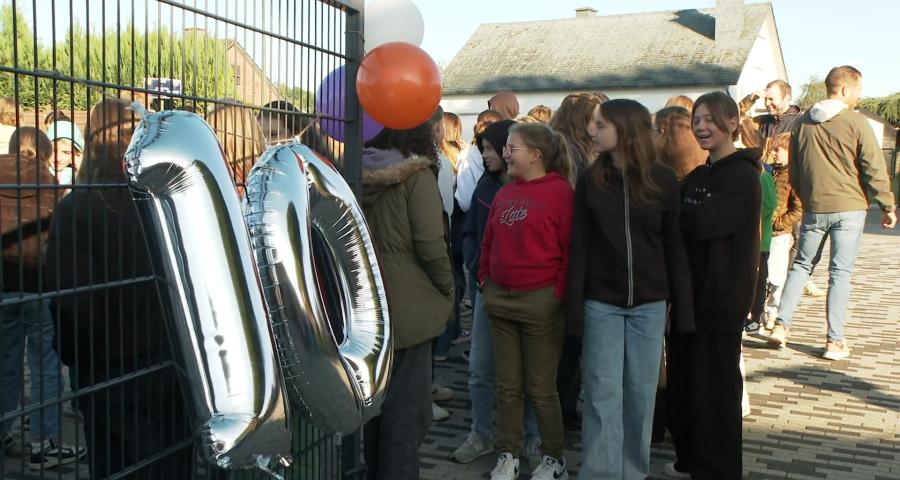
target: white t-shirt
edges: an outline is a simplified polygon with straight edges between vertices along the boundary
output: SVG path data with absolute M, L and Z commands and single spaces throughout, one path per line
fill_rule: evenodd
M 465 157 L 462 156 L 457 168 L 456 189 L 455 197 L 462 210 L 467 212 L 471 206 L 471 202 L 474 190 L 484 171 L 484 164 L 482 156 L 477 147 L 472 146 Z
M 443 208 L 449 217 L 452 215 L 453 208 L 454 188 L 455 180 L 453 173 L 452 165 L 450 161 L 442 152 L 438 151 L 438 155 L 440 162 L 440 166 L 438 174 L 438 182 Z

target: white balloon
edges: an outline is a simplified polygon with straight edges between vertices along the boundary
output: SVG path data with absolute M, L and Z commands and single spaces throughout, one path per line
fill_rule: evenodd
M 365 9 L 365 48 L 367 52 L 385 43 L 398 41 L 420 46 L 424 35 L 424 20 L 420 11 L 411 0 L 374 0 Z

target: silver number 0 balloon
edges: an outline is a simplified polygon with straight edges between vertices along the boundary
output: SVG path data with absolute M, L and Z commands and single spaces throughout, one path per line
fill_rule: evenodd
M 307 147 L 295 143 L 276 146 L 267 150 L 251 172 L 246 185 L 245 214 L 282 361 L 290 400 L 316 424 L 332 432 L 347 434 L 378 413 L 387 382 L 392 352 L 391 333 L 386 295 L 366 222 L 349 186 L 332 166 L 319 158 Z

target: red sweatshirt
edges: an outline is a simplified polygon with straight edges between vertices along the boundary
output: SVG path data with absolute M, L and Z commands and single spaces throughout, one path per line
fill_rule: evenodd
M 480 282 L 490 278 L 497 285 L 514 290 L 527 291 L 554 285 L 556 298 L 563 300 L 573 208 L 573 190 L 567 181 L 558 173 L 549 173 L 543 177 L 527 182 L 515 180 L 501 188 L 493 200 L 482 242 L 478 276 Z

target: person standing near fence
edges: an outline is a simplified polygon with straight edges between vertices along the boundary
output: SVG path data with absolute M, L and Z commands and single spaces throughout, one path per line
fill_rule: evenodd
M 187 404 L 174 368 L 162 368 L 143 373 L 138 372 L 172 360 L 160 297 L 152 281 L 132 282 L 127 280 L 154 277 L 155 271 L 137 211 L 137 206 L 128 188 L 122 161 L 138 119 L 123 100 L 108 98 L 95 105 L 89 113 L 86 156 L 75 182 L 88 188 L 75 189 L 61 201 L 53 216 L 47 247 L 47 272 L 45 276 L 50 290 L 65 292 L 54 300 L 59 324 L 59 347 L 62 360 L 70 369 L 76 406 L 85 416 L 84 430 L 89 452 L 91 478 L 107 478 L 180 444 L 177 448 L 124 478 L 191 478 L 193 454 Z M 89 188 L 95 183 L 106 187 Z M 65 290 L 80 289 L 79 294 Z M 106 284 L 101 288 L 84 288 Z
M 827 334 L 824 358 L 835 361 L 845 358 L 851 353 L 844 334 L 851 285 L 850 280 L 865 226 L 869 193 L 882 210 L 882 227 L 894 228 L 898 220 L 883 156 L 870 126 L 865 118 L 853 110 L 859 100 L 863 84 L 861 73 L 851 65 L 832 68 L 825 80 L 828 98 L 815 104 L 794 129 L 790 150 L 791 163 L 790 180 L 804 206 L 798 251 L 787 278 L 776 321 L 768 342 L 779 347 L 786 345 L 794 312 L 799 302 L 803 287 L 820 259 L 825 240 L 830 239 L 829 285 L 826 303 Z
M 20 401 L 20 387 L 23 383 L 23 349 L 27 343 L 27 360 L 31 378 L 31 403 L 48 403 L 47 407 L 35 410 L 30 416 L 30 454 L 28 464 L 31 469 L 39 470 L 77 462 L 86 454 L 84 446 L 75 447 L 61 444 L 58 400 L 61 388 L 59 359 L 54 348 L 55 327 L 48 299 L 26 300 L 22 297 L 31 296 L 43 291 L 40 272 L 44 262 L 44 255 L 50 223 L 56 200 L 55 183 L 47 168 L 52 154 L 52 145 L 44 133 L 34 127 L 21 127 L 10 136 L 10 154 L 0 158 L 0 184 L 36 184 L 37 188 L 0 191 L 0 222 L 3 240 L 2 292 L 2 301 L 13 304 L 0 307 L 0 348 L 2 353 L 0 383 L 0 413 L 14 412 Z M 12 420 L 7 420 L 0 427 L 3 449 L 11 448 L 15 441 L 10 431 Z
M 386 290 L 390 293 L 390 310 L 394 341 L 394 359 L 381 414 L 367 423 L 364 430 L 364 450 L 369 480 L 417 480 L 419 476 L 419 447 L 426 434 L 432 419 L 432 340 L 443 332 L 452 312 L 454 293 L 454 281 L 447 243 L 441 196 L 438 185 L 438 155 L 432 129 L 432 119 L 409 130 L 385 129 L 366 144 L 363 154 L 362 204 L 379 260 Z
M 567 332 L 583 338 L 583 370 L 585 389 L 582 466 L 578 477 L 585 480 L 602 479 L 644 480 L 650 473 L 650 445 L 653 415 L 666 320 L 666 301 L 671 298 L 674 326 L 681 335 L 691 333 L 694 327 L 688 263 L 679 225 L 680 186 L 674 172 L 658 162 L 651 134 L 651 116 L 646 108 L 634 100 L 618 99 L 601 103 L 594 139 L 600 157 L 579 177 L 576 187 L 565 304 Z

